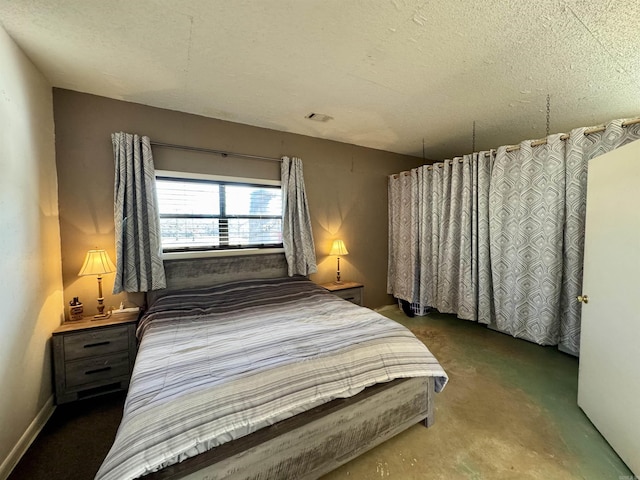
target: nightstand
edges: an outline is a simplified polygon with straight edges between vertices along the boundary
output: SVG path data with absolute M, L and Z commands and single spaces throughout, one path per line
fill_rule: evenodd
M 363 293 L 364 285 L 356 282 L 344 282 L 337 284 L 333 282 L 330 282 L 319 285 L 336 295 L 355 304 L 362 306 L 363 304 Z
M 56 397 L 56 403 L 60 404 L 119 390 L 127 390 L 137 350 L 135 331 L 139 312 L 112 315 L 111 318 L 96 320 L 91 317 L 78 321 L 64 323 L 53 332 L 53 353 Z

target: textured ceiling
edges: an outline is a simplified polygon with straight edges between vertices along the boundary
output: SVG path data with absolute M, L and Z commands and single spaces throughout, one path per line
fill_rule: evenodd
M 481 0 L 412 1 L 401 0 L 0 0 L 0 23 L 54 86 L 211 117 L 418 156 L 425 150 L 426 158 L 442 159 L 472 151 L 472 124 L 476 122 L 476 151 L 546 135 L 546 96 L 550 95 L 550 131 L 554 133 L 640 114 L 640 3 L 636 0 Z M 319 123 L 304 118 L 311 112 L 327 114 L 334 119 Z

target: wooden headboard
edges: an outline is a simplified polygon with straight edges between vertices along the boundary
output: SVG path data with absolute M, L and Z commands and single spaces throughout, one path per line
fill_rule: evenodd
M 272 278 L 285 277 L 288 273 L 286 260 L 283 253 L 269 254 L 199 258 L 193 259 L 164 260 L 164 265 L 167 285 L 166 289 L 147 293 L 147 305 L 151 304 L 158 296 L 162 296 L 166 291 L 214 285 L 220 284 L 232 281 L 261 278 Z

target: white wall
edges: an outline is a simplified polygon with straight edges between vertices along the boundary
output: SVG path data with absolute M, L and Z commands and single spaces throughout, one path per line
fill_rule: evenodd
M 57 181 L 55 159 L 52 87 L 0 26 L 0 307 L 2 311 L 0 318 L 0 477 L 5 478 L 38 429 L 52 411 L 52 374 L 50 344 L 51 332 L 60 324 L 64 310 L 62 286 Z

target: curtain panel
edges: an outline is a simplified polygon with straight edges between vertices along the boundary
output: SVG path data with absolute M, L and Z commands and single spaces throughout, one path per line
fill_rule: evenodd
M 488 245 L 488 224 L 477 212 L 486 212 L 488 208 L 488 187 L 493 154 L 478 153 L 418 168 L 389 177 L 389 261 L 388 292 L 401 299 L 424 306 L 434 307 L 445 313 L 456 313 L 461 319 L 478 320 L 478 296 L 483 293 L 483 303 L 489 303 L 486 298 L 491 290 L 481 292 L 480 279 L 490 276 Z M 489 323 L 489 313 L 492 308 L 488 305 L 481 321 Z
M 288 276 L 299 275 L 308 275 L 317 272 L 314 241 L 304 182 L 302 161 L 298 158 L 291 158 L 284 156 L 281 163 L 281 177 L 283 197 L 283 245 L 288 266 Z
M 416 284 L 416 267 L 418 243 L 417 216 L 417 210 L 421 203 L 414 201 L 417 191 L 417 184 L 416 169 L 409 172 L 403 172 L 397 175 L 389 177 L 388 188 L 388 219 L 389 223 L 388 234 L 389 242 L 387 292 L 398 298 L 412 302 L 415 296 L 414 291 Z
M 574 299 L 581 293 L 588 162 L 593 158 L 640 138 L 640 124 L 622 127 L 623 119 L 609 122 L 604 131 L 585 135 L 586 128 L 575 129 L 565 141 L 560 134 L 548 136 L 545 144 L 532 147 L 532 141 L 522 142 L 517 150 L 501 147 L 496 151 L 476 153 L 410 171 L 416 177 L 416 187 L 409 190 L 394 176 L 389 177 L 389 268 L 388 291 L 399 298 L 494 326 L 511 335 L 545 345 L 556 345 L 575 354 L 579 353 L 581 307 Z M 407 239 L 411 239 L 411 251 L 417 261 L 410 267 L 411 257 L 401 253 L 407 249 Z
M 155 173 L 149 137 L 120 132 L 112 134 L 112 140 L 115 164 L 114 211 L 116 254 L 116 273 L 113 293 L 128 292 L 145 292 L 166 288 L 166 283 L 162 255 L 161 236 L 155 184 Z
M 471 239 L 472 233 L 471 224 L 472 216 L 471 162 L 469 156 L 446 161 L 433 167 L 437 171 L 441 169 L 440 190 L 440 226 L 437 279 L 437 294 L 434 306 L 442 313 L 456 313 L 462 318 L 475 319 L 475 306 L 473 302 L 475 295 L 476 286 L 473 281 L 471 264 L 472 258 Z
M 608 123 L 603 131 L 585 135 L 586 128 L 579 128 L 571 131 L 570 138 L 566 140 L 565 153 L 565 183 L 566 187 L 565 220 L 563 258 L 562 291 L 560 303 L 560 322 L 559 344 L 572 352 L 579 352 L 580 338 L 581 305 L 576 301 L 576 297 L 582 293 L 584 243 L 588 162 L 592 159 L 636 140 L 640 139 L 640 123 L 622 127 L 623 120 L 619 119 Z
M 490 184 L 496 157 L 496 151 L 492 150 L 472 154 L 472 257 L 471 261 L 472 277 L 477 286 L 476 310 L 478 323 L 491 324 L 495 316 L 494 296 L 492 280 L 490 243 Z
M 490 249 L 495 311 L 494 322 L 498 329 L 514 336 L 545 345 L 557 344 L 560 326 L 559 318 L 563 263 L 563 239 L 565 212 L 565 145 L 558 134 L 547 138 L 547 144 L 532 148 L 530 141 L 521 142 L 519 149 L 510 151 L 505 147 L 498 148 L 490 185 Z

